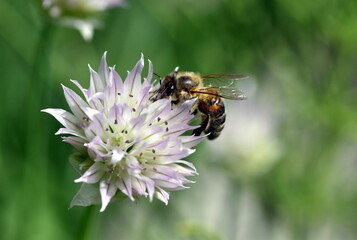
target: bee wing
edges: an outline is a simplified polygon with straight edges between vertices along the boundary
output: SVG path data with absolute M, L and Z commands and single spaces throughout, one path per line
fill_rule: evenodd
M 235 84 L 235 80 L 236 81 L 243 79 L 248 78 L 248 76 L 237 74 L 210 74 L 206 75 L 202 75 L 203 81 L 205 86 L 230 86 Z
M 247 78 L 248 76 L 237 74 L 209 74 L 207 75 L 203 75 L 200 77 L 204 78 L 208 78 L 206 79 L 210 78 L 223 79 L 238 80 L 243 78 Z
M 213 95 L 228 99 L 235 100 L 243 100 L 247 99 L 246 95 L 241 91 L 233 87 L 223 86 L 224 87 L 215 86 L 211 86 L 209 87 L 205 87 L 191 90 L 191 92 L 196 93 L 204 94 Z

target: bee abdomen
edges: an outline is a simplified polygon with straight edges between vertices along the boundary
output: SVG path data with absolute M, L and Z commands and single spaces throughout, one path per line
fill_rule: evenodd
M 217 118 L 213 118 L 211 117 L 208 125 L 204 132 L 207 133 L 211 133 L 206 137 L 210 140 L 212 140 L 218 137 L 223 129 L 226 118 L 226 114 L 224 113 Z

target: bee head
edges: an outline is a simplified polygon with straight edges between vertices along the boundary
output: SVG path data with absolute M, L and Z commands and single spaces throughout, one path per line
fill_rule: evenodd
M 168 98 L 172 96 L 173 96 L 174 93 L 176 88 L 176 79 L 178 67 L 174 69 L 174 71 L 164 77 L 163 81 L 160 81 L 160 87 L 155 91 L 153 95 L 150 99 L 153 101 L 155 101 L 159 99 Z

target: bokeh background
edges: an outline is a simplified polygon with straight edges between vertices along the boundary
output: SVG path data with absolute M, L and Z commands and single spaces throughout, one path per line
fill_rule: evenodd
M 357 1 L 317 0 L 313 1 L 303 0 L 169 0 L 129 0 L 126 8 L 111 9 L 103 15 L 104 26 L 95 32 L 92 42 L 85 42 L 78 31 L 51 23 L 35 0 L 1 0 L 0 5 L 0 70 L 1 82 L 0 105 L 0 239 L 134 239 L 257 240 L 264 239 L 291 240 L 309 239 L 314 240 L 357 239 Z M 111 203 L 103 214 L 97 206 L 87 208 L 77 207 L 68 210 L 69 203 L 80 186 L 72 181 L 78 176 L 67 160 L 73 149 L 54 134 L 61 125 L 50 116 L 39 112 L 42 108 L 54 107 L 68 109 L 59 83 L 71 86 L 70 79 L 77 79 L 84 87 L 89 85 L 88 62 L 96 70 L 104 50 L 108 52 L 108 62 L 124 75 L 134 66 L 142 53 L 153 62 L 155 72 L 163 76 L 178 66 L 183 70 L 205 73 L 242 73 L 252 77 L 237 84 L 248 96 L 248 100 L 239 102 L 227 102 L 227 125 L 220 138 L 212 142 L 204 141 L 189 159 L 196 165 L 199 173 L 189 190 L 173 192 L 168 207 L 156 199 L 151 203 L 143 197 L 136 204 L 127 199 Z

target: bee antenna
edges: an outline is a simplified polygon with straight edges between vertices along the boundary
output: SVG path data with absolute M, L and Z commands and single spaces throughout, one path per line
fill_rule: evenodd
M 161 76 L 154 72 L 153 74 L 159 78 L 160 86 L 162 82 L 160 81 L 162 80 Z

